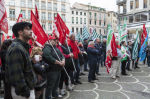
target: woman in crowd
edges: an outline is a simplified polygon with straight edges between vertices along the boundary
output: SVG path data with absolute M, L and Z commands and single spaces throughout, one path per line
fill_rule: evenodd
M 37 82 L 35 88 L 35 93 L 36 99 L 42 99 L 43 91 L 46 86 L 46 69 L 48 68 L 48 64 L 47 64 L 43 61 L 42 60 L 42 53 L 43 53 L 41 48 L 39 47 L 34 47 L 31 52 L 31 56 L 30 54 L 32 60 L 33 66 L 33 68 L 36 74 L 37 80 Z

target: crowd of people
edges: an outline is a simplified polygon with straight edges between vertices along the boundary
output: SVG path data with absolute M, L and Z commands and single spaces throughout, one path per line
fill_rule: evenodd
M 32 48 L 28 43 L 32 36 L 32 24 L 27 22 L 20 22 L 13 25 L 12 31 L 16 38 L 15 40 L 5 40 L 2 44 L 0 53 L 1 59 L 1 79 L 3 79 L 4 85 L 4 99 L 51 99 L 55 97 L 61 97 L 65 94 L 65 90 L 72 91 L 73 89 L 72 85 L 83 84 L 80 80 L 80 76 L 85 74 L 85 72 L 88 72 L 88 83 L 94 83 L 94 81 L 98 79 L 97 75 L 100 75 L 100 65 L 101 67 L 105 66 L 106 54 L 112 61 L 112 66 L 110 71 L 112 79 L 117 79 L 120 75 L 120 69 L 122 75 L 127 75 L 126 70 L 130 71 L 133 69 L 139 68 L 138 65 L 138 58 L 135 60 L 132 59 L 132 53 L 134 42 L 129 41 L 127 45 L 125 41 L 120 42 L 116 41 L 117 49 L 117 56 L 112 56 L 111 51 L 106 51 L 106 39 L 100 40 L 98 37 L 94 40 L 84 39 L 83 42 L 76 41 L 74 34 L 70 34 L 69 38 L 62 44 L 59 43 L 59 38 L 55 35 L 51 35 L 48 40 L 45 44 L 43 48 L 39 47 L 35 43 Z M 150 45 L 147 48 L 147 63 L 150 68 Z

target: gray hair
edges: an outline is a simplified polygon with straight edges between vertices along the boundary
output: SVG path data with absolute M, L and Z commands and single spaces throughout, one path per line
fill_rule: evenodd
M 88 45 L 90 45 L 94 44 L 94 41 L 90 41 Z

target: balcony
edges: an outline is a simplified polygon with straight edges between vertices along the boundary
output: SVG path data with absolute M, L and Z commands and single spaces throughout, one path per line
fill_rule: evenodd
M 127 0 L 117 0 L 117 5 L 121 5 L 125 4 Z

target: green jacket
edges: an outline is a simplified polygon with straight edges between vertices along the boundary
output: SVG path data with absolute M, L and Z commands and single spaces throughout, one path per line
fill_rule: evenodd
M 26 43 L 18 39 L 15 39 L 13 43 L 10 45 L 6 54 L 6 82 L 7 80 L 10 84 L 10 85 L 14 87 L 17 95 L 22 95 L 22 97 L 25 92 L 27 92 L 27 94 L 30 90 L 34 89 L 35 84 L 36 82 L 35 75 L 33 71 L 31 60 L 29 54 L 29 48 L 30 48 L 29 44 Z
M 62 67 L 56 64 L 55 63 L 56 60 L 58 60 L 58 62 L 60 57 L 60 60 L 61 60 L 65 59 L 63 55 L 58 48 L 55 47 L 57 46 L 53 46 L 53 48 L 51 45 L 47 44 L 45 44 L 45 47 L 43 49 L 43 60 L 47 63 L 49 64 L 49 70 L 47 71 L 61 71 Z M 56 50 L 57 54 L 57 56 L 55 52 Z M 59 55 L 59 58 L 58 57 Z M 54 50 L 55 49 L 55 51 Z

